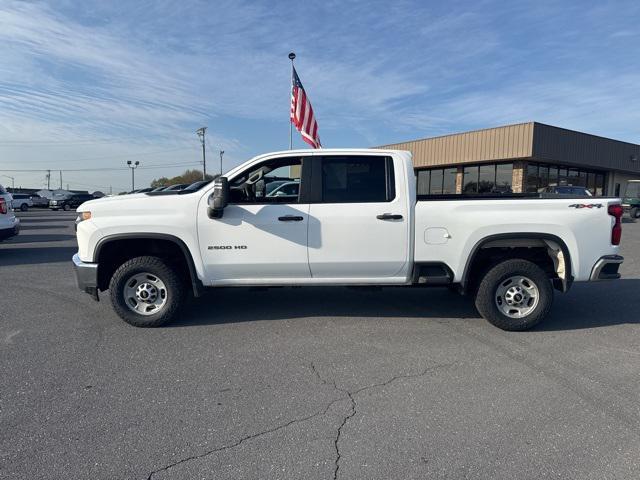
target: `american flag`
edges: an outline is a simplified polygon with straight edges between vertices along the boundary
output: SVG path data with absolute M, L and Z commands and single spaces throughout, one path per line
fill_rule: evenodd
M 320 139 L 318 133 L 318 127 L 310 101 L 298 76 L 295 68 L 293 68 L 292 79 L 291 102 L 290 120 L 301 134 L 303 140 L 314 148 L 321 148 Z

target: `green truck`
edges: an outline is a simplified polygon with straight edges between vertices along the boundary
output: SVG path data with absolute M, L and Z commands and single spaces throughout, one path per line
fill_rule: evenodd
M 630 217 L 634 219 L 640 218 L 640 180 L 628 180 L 625 192 L 623 199 L 623 205 L 624 209 L 629 211 Z

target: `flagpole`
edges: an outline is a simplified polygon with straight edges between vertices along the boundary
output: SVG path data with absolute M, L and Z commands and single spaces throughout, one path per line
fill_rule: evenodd
M 294 52 L 290 52 L 292 53 L 289 53 L 288 57 L 291 61 L 291 75 L 290 94 L 290 98 L 291 96 L 293 91 L 293 85 L 294 59 L 296 58 L 296 54 Z M 289 135 L 289 150 L 293 149 L 292 148 L 292 137 L 293 131 L 291 118 L 291 114 L 290 112 L 289 119 L 289 124 L 290 128 Z M 291 98 L 289 103 L 291 109 Z

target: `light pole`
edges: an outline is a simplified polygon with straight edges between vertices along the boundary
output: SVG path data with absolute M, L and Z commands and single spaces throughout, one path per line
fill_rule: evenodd
M 203 180 L 205 180 L 206 176 L 206 164 L 205 143 L 205 135 L 207 127 L 205 126 L 200 128 L 196 131 L 196 132 L 201 143 L 202 147 L 203 169 Z
M 127 164 L 131 170 L 132 178 L 132 191 L 135 190 L 135 178 L 134 173 L 135 169 L 139 166 L 139 161 L 131 162 L 133 161 L 127 161 Z
M 220 176 L 222 176 L 223 172 L 223 156 L 225 152 L 222 150 L 218 153 L 220 153 Z
M 12 181 L 12 193 L 16 192 L 15 191 L 15 177 L 13 177 L 6 175 L 2 175 L 3 177 L 10 178 Z

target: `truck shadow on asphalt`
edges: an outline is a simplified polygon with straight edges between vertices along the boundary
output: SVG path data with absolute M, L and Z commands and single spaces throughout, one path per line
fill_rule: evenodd
M 48 233 L 36 235 L 24 234 L 20 234 L 5 243 L 15 245 L 15 244 L 48 242 L 59 241 L 63 241 L 74 240 L 76 236 L 68 234 Z
M 262 291 L 257 291 L 247 288 L 212 289 L 204 297 L 193 300 L 184 311 L 181 319 L 168 325 L 167 328 L 260 321 L 313 318 L 353 318 L 369 320 L 384 318 L 414 319 L 419 318 L 436 320 L 440 323 L 456 322 L 468 319 L 483 321 L 478 314 L 470 297 L 462 297 L 443 288 L 383 288 L 378 290 L 354 289 L 343 287 L 305 287 L 301 288 L 281 288 Z M 619 281 L 588 284 L 575 284 L 568 295 L 557 293 L 553 307 L 548 318 L 532 330 L 533 332 L 571 330 L 604 327 L 622 324 L 640 324 L 640 302 L 636 294 L 640 285 L 640 279 L 628 279 Z
M 4 248 L 0 249 L 0 267 L 5 266 L 25 265 L 66 262 L 71 266 L 71 258 L 77 251 L 77 247 L 61 247 L 33 248 L 13 247 L 15 248 Z

